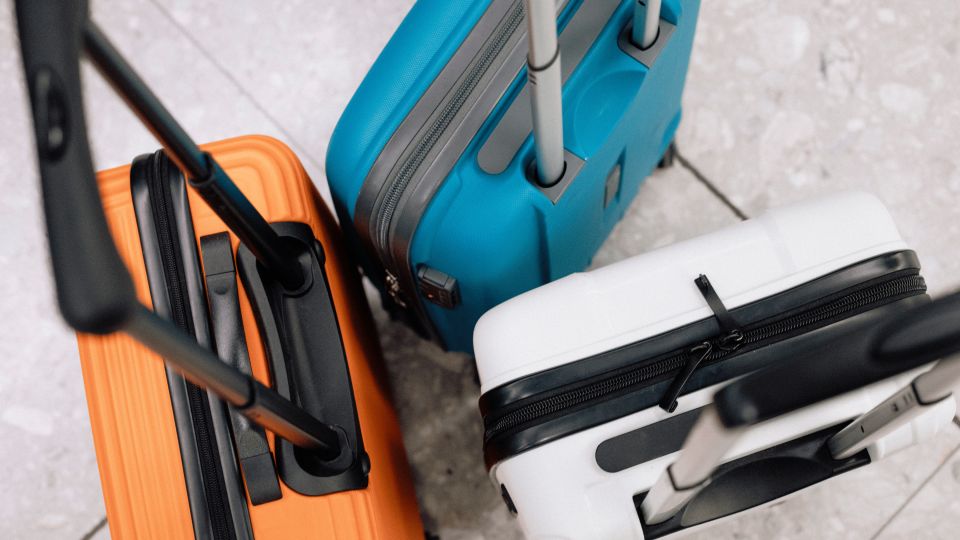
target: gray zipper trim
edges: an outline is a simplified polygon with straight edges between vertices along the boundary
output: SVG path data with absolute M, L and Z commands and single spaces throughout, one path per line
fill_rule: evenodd
M 356 203 L 354 224 L 367 248 L 384 267 L 387 287 L 398 304 L 412 309 L 434 337 L 438 337 L 416 295 L 415 279 L 409 268 L 408 257 L 409 244 L 424 209 L 468 143 L 522 66 L 522 61 L 516 66 L 507 66 L 507 60 L 521 50 L 523 11 L 520 0 L 493 0 L 466 38 L 389 140 L 368 173 Z M 431 172 L 440 164 L 444 171 Z
M 389 244 L 388 234 L 392 218 L 402 195 L 411 178 L 421 166 L 428 155 L 434 148 L 458 114 L 494 61 L 524 19 L 524 10 L 522 4 L 515 3 L 459 82 L 450 99 L 446 101 L 438 115 L 430 120 L 426 132 L 415 145 L 411 154 L 404 159 L 393 179 L 387 186 L 386 194 L 381 203 L 380 211 L 375 222 L 376 226 L 376 243 L 382 249 Z
M 416 279 L 411 269 L 409 250 L 413 235 L 427 206 L 467 146 L 525 65 L 526 51 L 523 3 L 518 0 L 493 0 L 463 43 L 401 124 L 383 149 L 366 177 L 356 204 L 354 223 L 369 251 L 384 267 L 388 291 L 400 305 L 416 312 L 417 317 L 435 338 L 439 338 L 417 294 Z M 620 0 L 593 0 L 579 10 L 561 35 L 561 42 L 575 43 L 569 62 L 571 71 L 578 65 L 600 31 L 620 4 Z M 558 13 L 565 8 L 569 0 L 558 2 Z

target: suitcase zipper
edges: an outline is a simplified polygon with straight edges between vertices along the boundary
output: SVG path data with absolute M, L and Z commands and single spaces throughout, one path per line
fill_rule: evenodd
M 785 318 L 750 328 L 738 329 L 670 353 L 651 363 L 642 358 L 643 365 L 591 383 L 575 385 L 568 385 L 569 389 L 560 389 L 548 397 L 536 400 L 495 418 L 485 419 L 485 442 L 509 432 L 517 431 L 549 417 L 560 416 L 569 409 L 578 409 L 599 403 L 614 396 L 644 387 L 651 381 L 673 374 L 676 388 L 672 388 L 678 396 L 686 380 L 698 367 L 723 360 L 748 347 L 753 349 L 769 345 L 793 335 L 860 312 L 867 308 L 873 308 L 903 296 L 923 293 L 926 289 L 924 280 L 917 271 L 912 270 L 905 275 L 901 273 L 890 279 L 843 295 Z M 669 401 L 673 392 L 669 392 L 661 401 Z
M 404 292 L 397 277 L 400 264 L 391 257 L 390 230 L 400 202 L 405 191 L 435 145 L 443 139 L 443 135 L 487 71 L 524 19 L 524 8 L 522 2 L 516 2 L 476 57 L 478 61 L 474 64 L 452 93 L 452 98 L 444 105 L 441 113 L 437 116 L 414 144 L 414 150 L 394 169 L 396 173 L 385 183 L 385 193 L 375 213 L 374 228 L 374 246 L 384 267 L 388 294 L 398 304 L 405 307 Z
M 152 174 L 148 175 L 148 188 L 155 221 L 160 258 L 164 266 L 164 275 L 168 293 L 173 321 L 177 326 L 191 335 L 195 335 L 186 303 L 186 295 L 175 227 L 176 220 L 169 199 L 169 189 L 164 180 L 168 177 L 163 167 L 171 167 L 168 159 L 157 159 L 156 154 L 153 159 Z M 221 467 L 216 449 L 205 391 L 186 381 L 191 421 L 195 435 L 200 468 L 203 478 L 204 495 L 214 539 L 225 540 L 234 538 L 232 523 L 227 506 L 227 497 Z

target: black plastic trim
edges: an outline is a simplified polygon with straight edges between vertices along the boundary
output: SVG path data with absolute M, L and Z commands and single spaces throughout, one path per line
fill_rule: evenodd
M 302 494 L 315 496 L 367 487 L 370 462 L 364 450 L 349 371 L 335 308 L 330 293 L 324 267 L 324 252 L 308 225 L 300 223 L 274 223 L 273 227 L 281 237 L 300 253 L 300 260 L 306 270 L 306 286 L 298 291 L 286 291 L 257 261 L 251 252 L 241 245 L 236 256 L 239 275 L 253 309 L 270 364 L 275 390 L 310 414 L 338 428 L 345 439 L 340 455 L 331 460 L 325 460 L 282 439 L 275 439 L 276 461 L 281 480 L 292 489 Z
M 680 450 L 688 434 L 704 407 L 671 416 L 661 421 L 613 437 L 599 444 L 595 452 L 595 459 L 598 466 L 606 472 L 615 473 L 646 462 L 651 461 Z
M 197 253 L 185 179 L 170 159 L 161 150 L 153 154 L 136 157 L 130 169 L 131 191 L 153 307 L 158 315 L 173 322 L 205 348 L 213 348 L 212 336 L 207 320 L 207 308 L 199 258 Z M 229 431 L 224 403 L 215 396 L 188 382 L 168 365 L 166 371 L 195 535 L 199 538 L 229 539 L 252 537 L 246 505 Z
M 242 321 L 232 244 L 229 233 L 223 232 L 201 237 L 201 248 L 211 323 L 214 334 L 218 356 L 234 368 L 249 376 L 253 375 Z M 227 404 L 234 442 L 243 478 L 252 505 L 258 505 L 280 499 L 282 495 L 274 462 L 264 428 L 252 422 L 232 406 Z
M 847 424 L 842 423 L 721 465 L 714 473 L 709 483 L 679 512 L 672 519 L 653 525 L 644 524 L 641 507 L 646 492 L 634 496 L 634 503 L 646 539 L 659 538 L 767 503 L 833 477 L 871 463 L 866 450 L 844 460 L 833 460 L 825 442 Z

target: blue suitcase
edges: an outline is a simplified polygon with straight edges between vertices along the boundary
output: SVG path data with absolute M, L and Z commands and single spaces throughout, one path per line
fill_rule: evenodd
M 558 0 L 558 26 L 563 85 L 564 177 L 547 189 L 536 183 L 526 67 L 526 32 L 522 0 L 419 0 L 408 14 L 356 92 L 335 129 L 327 154 L 327 174 L 341 223 L 354 225 L 345 229 L 367 275 L 381 291 L 386 308 L 449 350 L 471 352 L 473 326 L 485 311 L 511 297 L 584 268 L 629 205 L 640 184 L 672 150 L 700 0 L 663 0 L 658 40 L 642 51 L 630 41 L 635 0 Z

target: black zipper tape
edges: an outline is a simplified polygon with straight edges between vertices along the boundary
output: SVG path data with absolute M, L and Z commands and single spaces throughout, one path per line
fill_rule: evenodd
M 180 258 L 179 245 L 180 245 L 169 187 L 166 182 L 170 172 L 168 168 L 173 166 L 169 159 L 158 153 L 151 158 L 153 167 L 147 181 L 153 216 L 156 227 L 157 244 L 164 269 L 164 277 L 170 302 L 171 318 L 178 327 L 196 338 L 196 331 L 187 306 L 187 293 L 185 273 Z M 195 435 L 197 452 L 202 475 L 204 494 L 214 540 L 226 540 L 236 538 L 228 503 L 224 478 L 215 439 L 207 394 L 204 390 L 186 381 L 191 421 Z
M 904 298 L 923 294 L 927 290 L 918 268 L 907 268 L 828 295 L 790 311 L 733 329 L 738 335 L 733 339 L 729 330 L 655 357 L 639 357 L 631 364 L 614 372 L 546 390 L 537 395 L 529 396 L 507 406 L 484 409 L 485 449 L 499 439 L 512 436 L 546 421 L 589 408 L 613 398 L 638 391 L 653 384 L 672 378 L 678 387 L 676 394 L 680 394 L 687 380 L 697 370 L 823 327 Z M 639 402 L 636 412 L 650 405 Z M 578 362 L 589 362 L 589 358 Z M 488 455 L 488 466 L 492 464 Z

